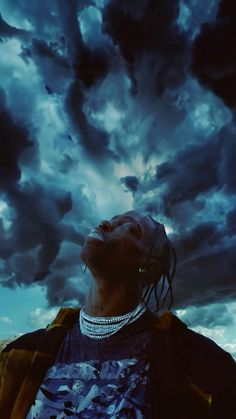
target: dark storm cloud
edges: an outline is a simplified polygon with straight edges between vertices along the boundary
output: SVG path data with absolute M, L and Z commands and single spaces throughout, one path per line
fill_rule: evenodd
M 200 81 L 214 91 L 220 97 L 221 97 L 228 106 L 233 107 L 236 105 L 236 52 L 235 48 L 236 30 L 236 21 L 235 4 L 230 0 L 222 0 L 220 3 L 216 21 L 211 23 L 205 24 L 202 27 L 194 42 L 193 51 L 192 68 L 193 74 L 197 76 Z
M 175 246 L 180 260 L 184 260 L 190 258 L 200 252 L 205 253 L 207 248 L 213 248 L 214 246 L 218 246 L 220 241 L 222 237 L 222 233 L 218 227 L 217 223 L 211 222 L 206 223 L 206 222 L 196 226 L 192 229 L 187 231 L 183 236 L 181 234 L 175 242 Z
M 71 69 L 66 56 L 65 55 L 65 40 L 62 35 L 57 41 L 52 42 L 47 42 L 42 39 L 33 38 L 30 46 L 25 50 L 23 49 L 21 54 L 22 58 L 28 60 L 30 57 L 38 67 L 43 79 L 46 91 L 50 94 L 55 93 L 61 94 L 66 88 L 66 80 L 71 77 Z
M 16 251 L 22 253 L 34 248 L 40 246 L 38 254 L 38 265 L 36 275 L 36 279 L 41 278 L 42 272 L 48 272 L 51 264 L 57 255 L 62 241 L 65 235 L 69 238 L 71 234 L 67 235 L 67 231 L 60 222 L 66 212 L 70 211 L 72 202 L 68 202 L 68 195 L 58 190 L 47 191 L 39 185 L 35 184 L 33 188 L 26 189 L 25 191 L 19 191 L 16 187 L 6 191 L 7 199 L 10 206 L 14 208 L 15 216 L 14 228 L 11 232 L 11 238 L 6 243 L 10 244 L 13 256 Z M 22 271 L 22 275 L 18 275 L 16 281 L 25 283 L 29 283 L 33 280 L 32 276 L 28 278 Z M 78 234 L 77 239 L 78 244 L 82 244 L 82 236 Z
M 22 22 L 26 19 L 32 27 L 32 31 L 37 33 L 39 37 L 43 36 L 47 36 L 58 32 L 58 16 L 57 11 L 54 0 L 45 0 L 42 8 L 42 3 L 37 0 L 32 1 L 22 0 L 18 2 L 14 0 L 7 0 L 7 2 L 3 1 L 4 5 L 2 7 L 9 15 L 19 22 L 19 28 L 21 26 L 20 22 Z
M 112 37 L 114 42 L 118 44 L 125 58 L 130 62 L 134 61 L 136 57 L 151 50 L 164 49 L 168 44 L 173 35 L 170 28 L 178 16 L 179 5 L 171 0 L 155 2 L 151 0 L 147 1 L 140 1 L 135 4 L 128 3 L 124 1 L 113 0 L 108 2 L 103 12 L 103 27 Z M 161 39 L 164 34 L 166 35 L 165 39 Z M 173 32 L 177 29 L 174 27 Z
M 109 69 L 109 63 L 112 52 L 107 50 L 106 46 L 102 46 L 95 48 L 89 48 L 83 41 L 77 18 L 77 14 L 81 7 L 77 1 L 71 1 L 69 5 L 65 2 L 49 2 L 47 10 L 39 10 L 36 3 L 29 5 L 23 1 L 20 9 L 34 25 L 34 29 L 33 33 L 43 37 L 40 38 L 33 37 L 31 44 L 22 45 L 22 51 L 21 56 L 28 63 L 30 58 L 36 63 L 43 78 L 45 90 L 50 94 L 55 92 L 60 93 L 69 85 L 65 101 L 65 108 L 72 123 L 72 127 L 77 134 L 79 143 L 92 158 L 98 160 L 102 160 L 107 158 L 116 159 L 117 157 L 113 151 L 109 149 L 109 138 L 106 132 L 90 123 L 83 109 L 86 90 L 106 75 Z M 50 26 L 52 39 L 47 40 L 43 39 L 48 36 Z M 55 18 L 57 23 L 52 24 Z M 41 21 L 41 28 L 38 27 Z
M 177 271 L 175 281 L 175 299 L 177 306 L 182 306 L 196 304 L 206 304 L 220 300 L 234 299 L 236 295 L 235 278 L 234 273 L 236 269 L 234 251 L 236 243 L 233 229 L 229 229 L 227 224 L 212 221 L 200 223 L 191 229 L 186 229 L 186 225 L 182 224 L 179 234 L 172 235 L 172 240 L 177 253 L 178 261 Z M 228 220 L 233 216 L 233 212 L 228 213 Z M 192 222 L 194 221 L 194 212 Z
M 8 24 L 3 18 L 1 12 L 0 15 L 0 38 L 3 37 L 3 38 L 18 37 L 24 37 L 28 35 L 28 32 L 24 30 L 17 28 Z
M 198 257 L 193 254 L 192 259 L 179 266 L 177 270 L 175 289 L 175 296 L 177 305 L 182 306 L 196 304 L 207 304 L 212 302 L 232 300 L 236 298 L 235 275 L 236 264 L 235 255 L 235 241 L 229 246 L 215 251 L 209 252 L 204 255 Z
M 194 304 L 208 304 L 212 301 L 234 299 L 236 294 L 235 281 L 235 258 L 234 254 L 235 242 L 235 230 L 234 226 L 235 212 L 235 171 L 233 167 L 235 152 L 235 127 L 233 122 L 222 128 L 216 136 L 205 139 L 195 139 L 195 143 L 188 145 L 180 151 L 172 154 L 169 160 L 157 166 L 155 176 L 145 179 L 139 185 L 144 194 L 144 200 L 137 197 L 136 204 L 141 203 L 143 207 L 159 220 L 163 213 L 166 217 L 165 222 L 173 227 L 172 240 L 177 252 L 178 264 L 176 278 L 174 285 L 176 297 L 175 301 L 176 307 Z M 221 194 L 222 203 L 217 202 L 216 194 Z M 149 191 L 145 199 L 145 191 Z M 211 212 L 208 210 L 212 203 Z
M 84 149 L 90 156 L 96 160 L 102 160 L 109 158 L 117 158 L 114 153 L 109 148 L 109 139 L 108 134 L 104 131 L 96 127 L 89 123 L 86 115 L 83 109 L 84 96 L 79 80 L 71 83 L 67 93 L 66 104 L 66 108 L 70 117 L 71 121 L 73 125 L 78 134 L 80 143 Z
M 77 303 L 83 301 L 84 296 L 82 291 L 79 290 L 77 286 L 72 284 L 68 281 L 65 281 L 65 278 L 59 274 L 51 277 L 47 285 L 47 299 L 50 306 L 62 306 L 65 302 L 72 303 Z
M 174 23 L 179 11 L 178 5 L 174 2 L 161 2 L 157 4 L 153 2 L 142 2 L 139 9 L 127 5 L 121 2 L 108 2 L 102 13 L 102 31 L 112 38 L 114 45 L 118 44 L 121 52 L 127 63 L 127 73 L 133 82 L 138 81 L 140 89 L 150 90 L 148 100 L 155 102 L 155 96 L 162 95 L 166 87 L 175 88 L 185 80 L 185 70 L 188 53 L 187 42 L 183 34 Z M 64 34 L 67 40 L 69 57 L 74 73 L 74 80 L 69 87 L 66 102 L 66 108 L 74 128 L 78 134 L 80 143 L 89 155 L 103 161 L 108 158 L 117 159 L 121 152 L 121 145 L 116 145 L 115 150 L 111 150 L 109 137 L 105 131 L 88 121 L 88 116 L 84 111 L 84 103 L 91 87 L 99 85 L 109 72 L 117 71 L 122 65 L 122 59 L 117 52 L 117 48 L 112 47 L 107 39 L 101 38 L 102 42 L 99 47 L 85 44 L 76 17 L 78 6 L 75 1 L 68 6 L 66 3 L 60 2 L 58 6 Z M 169 127 L 172 119 L 174 124 L 183 118 L 184 112 L 172 107 L 171 116 L 169 111 Z M 166 131 L 166 126 L 162 122 L 160 117 L 158 130 Z M 142 110 L 148 103 L 141 103 Z M 143 58 L 145 63 L 140 65 Z M 147 148 L 151 145 L 147 142 Z
M 160 187 L 160 196 L 163 202 L 163 208 L 167 216 L 177 216 L 181 223 L 182 217 L 178 217 L 178 210 L 175 206 L 189 201 L 193 203 L 198 198 L 204 204 L 205 199 L 204 194 L 223 188 L 230 194 L 235 192 L 236 182 L 234 164 L 236 152 L 235 137 L 235 128 L 233 123 L 227 126 L 223 127 L 217 136 L 211 137 L 206 141 L 199 138 L 197 143 L 187 146 L 167 161 L 157 166 L 155 179 L 152 181 L 155 186 Z
M 85 46 L 82 49 L 78 58 L 78 62 L 75 63 L 75 70 L 77 78 L 80 79 L 83 84 L 86 88 L 90 88 L 93 85 L 99 80 L 104 78 L 108 72 L 109 68 L 109 58 L 108 51 L 104 48 L 95 48 L 93 50 Z
M 125 1 L 114 0 L 107 3 L 103 11 L 103 30 L 110 35 L 115 44 L 119 46 L 122 55 L 128 64 L 127 70 L 133 85 L 133 93 L 137 92 L 137 73 L 141 58 L 150 56 L 152 62 L 147 72 L 155 72 L 155 93 L 161 97 L 166 87 L 174 88 L 181 84 L 185 79 L 184 69 L 186 65 L 186 55 L 187 43 L 184 34 L 180 32 L 176 22 L 179 12 L 179 3 L 171 0 L 163 1 L 147 0 L 132 4 Z
M 0 150 L 0 184 L 15 182 L 19 179 L 21 172 L 19 166 L 19 159 L 22 153 L 25 149 L 33 146 L 33 143 L 30 138 L 29 132 L 25 124 L 17 122 L 6 107 L 5 100 L 5 93 L 1 88 L 0 93 L 0 125 L 1 129 Z
M 225 187 L 227 192 L 234 194 L 236 190 L 236 172 L 235 168 L 236 150 L 236 140 L 235 142 L 236 134 L 236 125 L 232 124 L 229 128 L 227 127 L 221 131 L 220 136 L 220 141 L 224 143 L 224 146 L 222 154 L 222 159 L 221 164 L 219 170 L 219 178 L 221 185 Z
M 231 234 L 236 234 L 236 206 L 235 208 L 228 212 L 227 217 L 227 226 L 230 233 L 231 231 Z
M 62 217 L 68 212 L 72 209 L 72 199 L 71 194 L 69 191 L 65 196 L 59 197 L 60 198 L 56 199 L 56 203 L 60 216 Z
M 184 150 L 177 153 L 169 161 L 157 166 L 156 173 L 156 181 L 157 185 L 165 184 L 166 186 L 163 199 L 166 206 L 166 210 L 168 213 L 168 208 L 175 204 L 183 201 L 192 200 L 198 195 L 216 186 L 218 182 L 217 173 L 220 162 L 220 144 L 214 139 L 210 139 L 207 143 L 190 145 L 185 148 Z
M 65 69 L 69 69 L 68 63 L 64 57 L 57 52 L 62 48 L 63 50 L 64 42 L 65 42 L 63 37 L 61 37 L 60 42 L 61 43 L 57 42 L 48 44 L 46 41 L 33 38 L 32 41 L 32 47 L 35 54 L 42 58 L 44 58 L 53 61 L 54 63 L 57 67 L 61 67 Z
M 17 121 L 6 107 L 4 94 L 1 90 L 1 101 L 0 116 L 1 130 L 0 153 L 0 174 L 1 196 L 13 211 L 14 215 L 14 223 L 6 233 L 1 222 L 2 231 L 0 243 L 0 256 L 6 262 L 2 270 L 2 282 L 5 286 L 13 287 L 17 284 L 26 285 L 32 284 L 34 280 L 44 280 L 50 273 L 50 266 L 59 253 L 62 241 L 67 240 L 81 246 L 83 240 L 83 235 L 76 231 L 75 227 L 61 223 L 64 216 L 71 211 L 73 203 L 71 193 L 58 187 L 51 189 L 35 182 L 19 186 L 19 182 L 22 172 L 22 162 L 24 162 L 24 153 L 28 148 L 32 159 L 37 152 L 37 148 L 30 138 L 30 129 L 21 121 Z
M 129 190 L 134 193 L 138 190 L 139 184 L 139 180 L 134 176 L 125 176 L 127 177 L 122 177 L 120 180 L 123 185 Z
M 79 8 L 79 4 L 76 0 L 69 3 L 57 1 L 57 4 L 63 32 L 67 41 L 68 59 L 73 70 L 74 78 L 68 89 L 65 105 L 72 124 L 78 136 L 79 142 L 87 153 L 95 160 L 103 160 L 107 158 L 116 158 L 115 154 L 109 147 L 109 138 L 106 132 L 93 125 L 89 122 L 86 114 L 83 109 L 86 91 L 98 81 L 104 78 L 109 69 L 109 63 L 108 54 L 105 48 L 90 49 L 84 43 L 77 18 Z
M 1 240 L 0 254 L 3 262 L 3 283 L 11 288 L 17 285 L 29 286 L 35 280 L 45 285 L 50 306 L 82 298 L 83 293 L 70 278 L 76 278 L 80 269 L 79 251 L 85 234 L 97 220 L 98 208 L 113 208 L 106 187 L 116 195 L 118 185 L 132 194 L 134 205 L 148 210 L 161 221 L 171 226 L 179 260 L 176 281 L 176 306 L 231 299 L 235 295 L 233 274 L 235 266 L 232 250 L 235 232 L 235 128 L 223 105 L 210 91 L 216 92 L 231 107 L 234 103 L 234 88 L 227 87 L 235 71 L 233 50 L 231 55 L 234 13 L 227 10 L 228 1 L 221 2 L 216 23 L 210 10 L 204 1 L 184 3 L 189 9 L 191 23 L 187 29 L 180 22 L 179 14 L 183 3 L 174 0 L 139 0 L 135 3 L 121 0 L 86 2 L 60 0 L 40 2 L 7 0 L 0 27 L 7 36 L 4 43 L 9 49 L 9 66 L 0 73 L 11 107 L 1 107 L 1 126 L 4 134 L 1 149 L 1 198 L 7 205 L 7 217 L 0 220 Z M 25 21 L 30 28 L 28 38 L 19 38 L 18 29 Z M 223 38 L 227 39 L 225 56 L 218 42 Z M 18 121 L 15 116 L 19 107 L 26 122 Z M 192 73 L 205 85 L 204 90 L 192 78 Z M 199 23 L 209 18 L 212 22 L 199 29 Z M 9 16 L 18 24 L 7 25 Z M 192 57 L 193 63 L 191 76 L 188 69 Z M 192 48 L 192 38 L 198 33 Z

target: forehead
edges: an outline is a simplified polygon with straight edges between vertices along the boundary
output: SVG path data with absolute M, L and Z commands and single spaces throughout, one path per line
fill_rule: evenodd
M 113 217 L 112 217 L 111 221 L 113 221 L 113 222 L 126 219 L 131 221 L 139 223 L 146 232 L 152 233 L 155 227 L 154 220 L 153 222 L 152 218 L 146 215 L 141 212 L 137 211 L 129 211 L 122 214 L 117 215 Z

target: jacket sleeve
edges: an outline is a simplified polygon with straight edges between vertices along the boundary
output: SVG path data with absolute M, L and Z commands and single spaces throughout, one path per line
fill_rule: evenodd
M 41 331 L 37 331 L 35 332 L 24 335 L 8 344 L 0 354 L 0 418 L 9 419 L 17 394 L 24 379 L 31 362 L 38 340 L 41 335 Z
M 236 365 L 232 357 L 226 353 L 224 361 L 219 369 L 219 383 L 216 391 L 213 398 L 213 406 L 212 404 L 213 411 L 213 419 L 221 419 L 225 418 L 230 419 L 236 419 Z
M 187 358 L 188 362 L 188 367 L 190 375 L 197 386 L 210 395 L 211 399 L 212 419 L 236 419 L 236 364 L 232 356 L 221 348 L 214 342 L 212 340 L 193 331 L 188 329 L 187 345 L 189 349 Z
M 40 329 L 34 332 L 26 334 L 17 339 L 6 346 L 0 355 L 0 418 L 24 419 L 47 370 L 54 360 L 61 344 L 68 329 L 72 327 L 78 315 L 79 308 L 61 308 L 55 319 L 47 329 Z
M 9 340 L 3 343 L 0 349 L 0 391 L 2 390 L 3 386 L 3 377 L 6 371 L 6 367 L 9 362 L 9 357 L 10 353 L 16 351 L 14 350 L 19 350 L 24 351 L 31 350 L 31 351 L 35 350 L 38 340 L 41 335 L 41 333 L 42 329 L 35 332 L 29 333 L 22 336 L 16 339 Z

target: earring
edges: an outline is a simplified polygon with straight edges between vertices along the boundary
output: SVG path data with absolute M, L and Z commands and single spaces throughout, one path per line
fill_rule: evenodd
M 83 270 L 83 273 L 85 273 L 87 268 L 87 266 L 86 264 Z
M 138 269 L 139 274 L 140 273 L 143 273 L 147 270 L 145 268 L 141 267 Z

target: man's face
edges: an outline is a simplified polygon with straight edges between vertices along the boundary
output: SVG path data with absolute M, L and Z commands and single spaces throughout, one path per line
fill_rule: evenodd
M 81 251 L 81 257 L 93 274 L 97 274 L 111 278 L 116 278 L 122 275 L 129 275 L 134 276 L 138 273 L 138 269 L 142 266 L 146 252 L 146 244 L 151 235 L 152 229 L 149 230 L 143 221 L 145 217 L 141 214 L 135 211 L 131 211 L 114 217 L 110 220 L 101 221 L 98 227 L 91 231 L 86 239 Z

